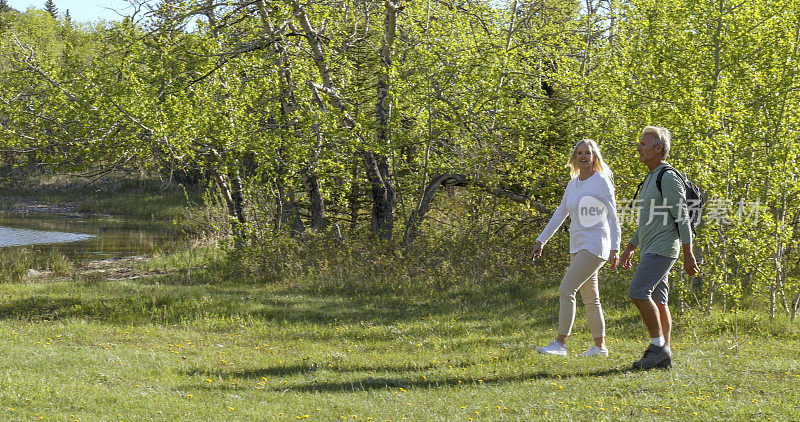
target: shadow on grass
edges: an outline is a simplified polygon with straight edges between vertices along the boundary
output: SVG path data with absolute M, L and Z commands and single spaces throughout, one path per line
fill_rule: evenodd
M 357 392 L 380 389 L 399 388 L 420 388 L 427 389 L 454 386 L 477 385 L 486 385 L 543 380 L 561 380 L 573 378 L 595 378 L 627 374 L 635 371 L 629 365 L 599 370 L 590 370 L 573 372 L 556 370 L 548 372 L 542 370 L 534 372 L 522 372 L 518 374 L 490 374 L 480 377 L 448 377 L 438 380 L 435 376 L 428 378 L 422 376 L 422 372 L 442 368 L 441 364 L 410 365 L 406 364 L 350 365 L 321 365 L 311 362 L 304 362 L 299 364 L 274 366 L 244 370 L 208 370 L 196 369 L 184 372 L 185 376 L 207 378 L 219 378 L 227 380 L 255 380 L 303 375 L 309 381 L 304 384 L 272 389 L 279 392 L 291 391 L 307 393 L 312 392 L 318 393 Z M 321 382 L 314 377 L 318 371 L 353 375 L 367 373 L 390 374 L 386 376 L 371 376 L 350 381 L 330 382 Z M 449 368 L 464 368 L 474 366 L 480 362 L 468 361 L 447 363 Z M 231 388 L 232 384 L 211 386 L 202 384 L 203 388 Z
M 319 382 L 313 381 L 304 385 L 285 388 L 276 388 L 275 391 L 293 391 L 305 393 L 316 393 L 359 392 L 379 389 L 398 388 L 409 388 L 432 389 L 444 387 L 451 387 L 469 385 L 495 385 L 508 383 L 543 380 L 562 380 L 566 378 L 593 378 L 617 375 L 631 372 L 630 366 L 625 368 L 614 368 L 600 371 L 570 374 L 555 374 L 542 371 L 509 376 L 490 376 L 477 379 L 451 378 L 439 379 L 409 379 L 400 377 L 396 378 L 376 378 L 370 377 L 350 382 Z
M 93 319 L 102 319 L 105 313 L 110 311 L 112 307 L 106 306 L 100 306 L 97 304 L 88 305 L 83 300 L 76 298 L 53 298 L 34 296 L 6 302 L 0 305 L 0 319 L 20 319 L 38 321 L 50 321 L 60 319 L 77 317 Z
M 283 377 L 316 372 L 318 368 L 313 364 L 308 365 L 291 365 L 240 371 L 234 371 L 228 372 L 216 371 L 194 370 L 188 371 L 184 374 L 190 376 L 215 377 L 220 377 L 226 379 L 260 379 L 266 377 Z
M 281 377 L 306 374 L 312 374 L 320 370 L 342 373 L 385 372 L 411 372 L 432 370 L 439 367 L 433 364 L 421 365 L 388 365 L 366 366 L 321 366 L 314 363 L 294 365 L 284 365 L 258 369 L 235 371 L 210 371 L 197 369 L 185 372 L 187 376 L 218 377 L 225 379 L 259 379 L 267 377 Z M 455 368 L 460 368 L 473 365 L 475 363 L 469 362 L 458 364 L 451 364 Z
M 496 385 L 521 382 L 546 380 L 561 381 L 572 378 L 593 378 L 613 376 L 631 373 L 633 371 L 629 366 L 622 368 L 612 368 L 603 370 L 568 374 L 560 374 L 541 371 L 504 376 L 496 375 L 478 378 L 467 378 L 449 377 L 442 379 L 420 379 L 420 377 L 370 377 L 357 379 L 352 381 L 334 382 L 320 382 L 314 379 L 303 385 L 271 389 L 276 392 L 321 393 L 354 393 L 369 391 L 401 388 L 436 389 L 446 387 L 458 387 L 484 385 Z M 276 377 L 303 374 L 310 376 L 316 371 L 312 366 L 297 366 L 266 368 L 260 370 L 225 373 L 225 376 L 234 379 L 249 378 Z M 212 390 L 234 390 L 242 387 L 230 384 L 213 386 L 202 384 L 190 387 L 194 389 L 201 388 Z M 369 371 L 377 371 L 386 369 L 382 368 L 351 368 L 342 372 Z M 220 374 L 215 372 L 193 371 L 186 374 L 207 376 Z

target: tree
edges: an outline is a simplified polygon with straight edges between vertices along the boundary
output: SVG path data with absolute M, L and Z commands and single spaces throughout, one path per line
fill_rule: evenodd
M 0 84 L 5 87 L 0 104 L 0 114 L 8 116 L 0 134 L 5 149 L 27 158 L 37 164 L 49 165 L 66 170 L 85 172 L 89 175 L 101 175 L 108 170 L 136 162 L 149 154 L 140 155 L 144 150 L 134 144 L 141 144 L 142 128 L 120 111 L 119 88 L 112 85 L 114 78 L 103 73 L 110 62 L 99 60 L 97 54 L 103 47 L 93 37 L 85 37 L 79 32 L 66 30 L 45 11 L 29 10 L 12 21 L 8 36 L 0 44 L 0 52 L 4 65 L 0 74 Z
M 196 2 L 190 5 L 164 3 L 156 12 L 164 18 L 154 26 L 170 37 L 184 37 L 174 30 L 192 14 L 203 14 L 209 23 L 193 36 L 208 37 L 217 48 L 196 54 L 214 54 L 222 59 L 191 86 L 209 86 L 223 76 L 245 73 L 253 80 L 271 81 L 265 85 L 278 88 L 273 98 L 265 94 L 249 114 L 264 112 L 261 136 L 269 136 L 269 146 L 258 157 L 276 164 L 257 163 L 261 173 L 274 181 L 277 190 L 279 215 L 301 231 L 291 179 L 293 174 L 308 194 L 312 227 L 325 228 L 323 191 L 335 203 L 336 189 L 321 185 L 326 179 L 352 180 L 353 192 L 359 190 L 358 174 L 365 174 L 370 196 L 370 231 L 382 239 L 391 240 L 399 200 L 419 194 L 418 205 L 427 204 L 440 185 L 452 184 L 453 179 L 432 188 L 426 183 L 442 179 L 435 175 L 428 179 L 428 172 L 469 174 L 468 182 L 458 185 L 530 203 L 531 191 L 520 193 L 508 188 L 518 184 L 529 190 L 531 163 L 516 159 L 523 154 L 530 158 L 540 137 L 531 138 L 531 131 L 556 140 L 548 126 L 552 118 L 561 119 L 569 101 L 541 94 L 545 84 L 537 83 L 532 89 L 527 82 L 528 69 L 519 72 L 516 67 L 532 58 L 514 56 L 528 40 L 516 38 L 518 25 L 505 32 L 494 8 L 484 3 L 459 5 L 379 3 L 354 8 L 345 0 L 339 8 L 325 3 L 275 2 L 252 2 L 236 8 L 210 2 Z M 530 32 L 569 34 L 558 26 L 574 17 L 576 8 L 563 8 L 557 19 L 545 20 L 543 28 L 528 26 Z M 417 211 L 402 210 L 412 233 L 427 211 L 417 207 Z M 260 67 L 267 73 L 248 71 L 248 62 L 267 59 L 278 68 Z M 441 135 L 452 145 L 432 156 L 431 147 Z M 554 187 L 543 167 L 536 180 Z M 351 209 L 357 209 L 357 195 L 347 195 Z M 552 167 L 552 160 L 541 159 L 535 164 Z M 354 168 L 351 174 L 341 174 L 342 168 Z M 417 175 L 421 169 L 426 174 L 421 183 Z M 548 66 L 533 73 L 553 72 Z M 530 16 L 538 16 L 542 10 L 530 10 Z M 353 167 L 354 157 L 364 173 Z M 536 209 L 546 211 L 547 207 L 537 204 Z M 554 57 L 548 51 L 539 57 Z M 329 164 L 327 173 L 319 164 Z M 327 25 L 334 19 L 340 25 Z
M 779 304 L 792 313 L 786 296 L 788 282 L 796 286 L 797 227 L 796 204 L 799 189 L 791 171 L 798 158 L 791 145 L 796 117 L 786 111 L 797 105 L 798 3 L 767 0 L 747 3 L 746 7 L 727 0 L 654 2 L 649 0 L 628 1 L 606 16 L 615 23 L 614 31 L 609 31 L 592 46 L 600 65 L 586 77 L 579 103 L 594 116 L 596 131 L 634 140 L 643 125 L 656 124 L 672 128 L 675 142 L 671 161 L 705 187 L 713 212 L 700 232 L 697 245 L 705 257 L 701 291 L 695 292 L 708 312 L 721 300 L 723 306 L 737 307 L 748 295 L 768 299 L 771 316 Z M 743 205 L 754 218 L 738 218 L 739 210 Z M 636 174 L 636 168 L 623 168 L 626 174 Z
M 46 11 L 54 18 L 52 19 L 57 19 L 58 17 L 58 11 L 53 1 L 54 0 L 46 0 L 45 4 L 44 5 L 45 11 Z

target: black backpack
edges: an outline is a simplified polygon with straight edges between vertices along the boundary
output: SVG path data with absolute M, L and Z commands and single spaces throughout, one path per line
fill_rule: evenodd
M 675 172 L 684 184 L 685 194 L 685 199 L 689 216 L 689 220 L 693 235 L 696 235 L 696 229 L 701 223 L 701 218 L 703 207 L 705 200 L 699 187 L 690 181 L 685 175 L 669 165 L 667 165 L 659 171 L 656 180 L 656 184 L 660 194 L 663 196 L 663 193 L 661 184 L 663 176 L 666 171 L 671 171 Z M 644 180 L 638 184 L 634 199 L 637 199 Z

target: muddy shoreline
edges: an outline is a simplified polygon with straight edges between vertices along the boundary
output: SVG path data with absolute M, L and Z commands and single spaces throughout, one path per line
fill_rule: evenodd
M 43 203 L 36 201 L 17 198 L 0 197 L 0 204 L 2 204 L 1 212 L 19 214 L 30 214 L 53 215 L 77 218 L 96 217 L 101 215 L 83 212 L 78 211 L 77 205 L 52 205 Z

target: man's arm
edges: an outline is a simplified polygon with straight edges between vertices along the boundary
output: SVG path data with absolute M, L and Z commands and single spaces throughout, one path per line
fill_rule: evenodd
M 683 252 L 684 269 L 690 277 L 699 273 L 699 267 L 693 252 L 692 241 L 693 241 L 687 205 L 685 198 L 685 189 L 682 178 L 673 171 L 666 171 L 662 179 L 662 195 L 670 206 L 670 212 L 677 225 Z
M 693 248 L 691 243 L 687 244 L 683 244 L 683 251 L 684 269 L 689 276 L 694 276 L 699 273 L 700 270 L 695 257 L 693 253 Z
M 632 266 L 631 259 L 636 248 L 636 246 L 630 241 L 626 247 L 626 248 L 620 256 L 620 267 L 624 269 L 630 269 Z
M 669 207 L 669 212 L 677 226 L 682 245 L 691 244 L 693 239 L 686 200 L 684 183 L 680 176 L 674 170 L 668 170 L 663 174 L 661 186 L 662 188 L 662 196 Z

